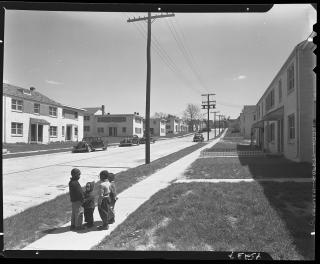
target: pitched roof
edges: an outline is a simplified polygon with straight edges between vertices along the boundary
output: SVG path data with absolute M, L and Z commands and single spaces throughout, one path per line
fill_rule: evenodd
M 86 108 L 82 108 L 85 109 L 87 112 L 87 114 L 94 114 L 99 110 L 101 110 L 101 107 L 84 107 Z
M 61 104 L 51 99 L 36 91 L 35 90 L 31 91 L 29 89 L 25 89 L 20 87 L 4 83 L 3 84 L 3 94 L 18 97 L 24 99 L 31 100 L 47 104 L 58 106 L 62 106 Z M 29 94 L 24 94 L 27 93 Z

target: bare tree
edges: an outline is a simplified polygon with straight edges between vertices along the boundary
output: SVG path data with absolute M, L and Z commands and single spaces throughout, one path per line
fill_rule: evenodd
M 183 113 L 183 118 L 188 122 L 189 126 L 189 128 L 190 126 L 193 132 L 194 128 L 194 125 L 198 123 L 199 119 L 201 119 L 202 115 L 201 114 L 201 110 L 199 106 L 194 104 L 189 103 Z

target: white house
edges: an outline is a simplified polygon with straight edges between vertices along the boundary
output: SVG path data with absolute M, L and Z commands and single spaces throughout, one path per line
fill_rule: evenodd
M 251 129 L 252 125 L 256 120 L 256 105 L 245 105 L 243 108 L 242 112 L 240 114 L 240 135 L 244 137 L 246 139 L 250 139 L 252 130 Z
M 138 113 L 130 114 L 115 114 L 105 113 L 105 109 L 103 105 L 101 108 L 85 108 L 86 112 L 84 119 L 84 136 L 112 137 L 124 137 L 136 135 L 142 138 L 143 134 L 143 118 Z
M 3 126 L 2 130 L 3 134 L 2 139 L 3 143 L 15 143 L 19 142 L 30 143 L 41 143 L 45 144 L 58 141 L 80 141 L 83 137 L 83 114 L 85 110 L 80 108 L 64 105 L 53 100 L 36 91 L 34 87 L 27 89 L 4 83 L 3 84 Z
M 152 118 L 154 119 L 150 119 L 150 133 L 154 136 L 166 136 L 166 119 L 158 118 Z

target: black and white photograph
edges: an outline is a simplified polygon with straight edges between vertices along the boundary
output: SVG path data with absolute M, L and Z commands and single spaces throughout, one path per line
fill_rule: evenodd
M 41 256 L 42 252 L 69 252 L 75 258 L 81 254 L 95 254 L 108 257 L 108 252 L 117 259 L 129 252 L 133 254 L 161 254 L 156 258 L 166 258 L 175 252 L 182 258 L 188 258 L 188 254 L 207 254 L 211 259 L 272 260 L 315 260 L 316 82 L 316 47 L 314 26 L 317 22 L 317 5 L 309 3 L 258 5 L 219 5 L 93 4 L 61 3 L 54 5 L 24 3 L 21 7 L 3 3 L 1 47 L 3 52 L 2 125 L 2 168 L 3 254 L 11 252 L 28 253 Z

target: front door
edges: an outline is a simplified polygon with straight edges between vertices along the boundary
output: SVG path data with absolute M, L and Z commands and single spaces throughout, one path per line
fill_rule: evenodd
M 36 128 L 37 130 L 36 124 L 31 124 L 31 136 L 30 141 L 32 142 L 36 142 L 37 136 L 37 132 Z
M 278 152 L 281 153 L 283 152 L 283 119 L 282 119 L 278 121 Z
M 37 141 L 39 142 L 43 142 L 43 125 L 38 125 L 38 131 L 37 136 L 38 134 Z
M 71 135 L 72 129 L 71 128 L 73 127 L 69 126 L 66 126 L 66 140 L 71 140 Z

